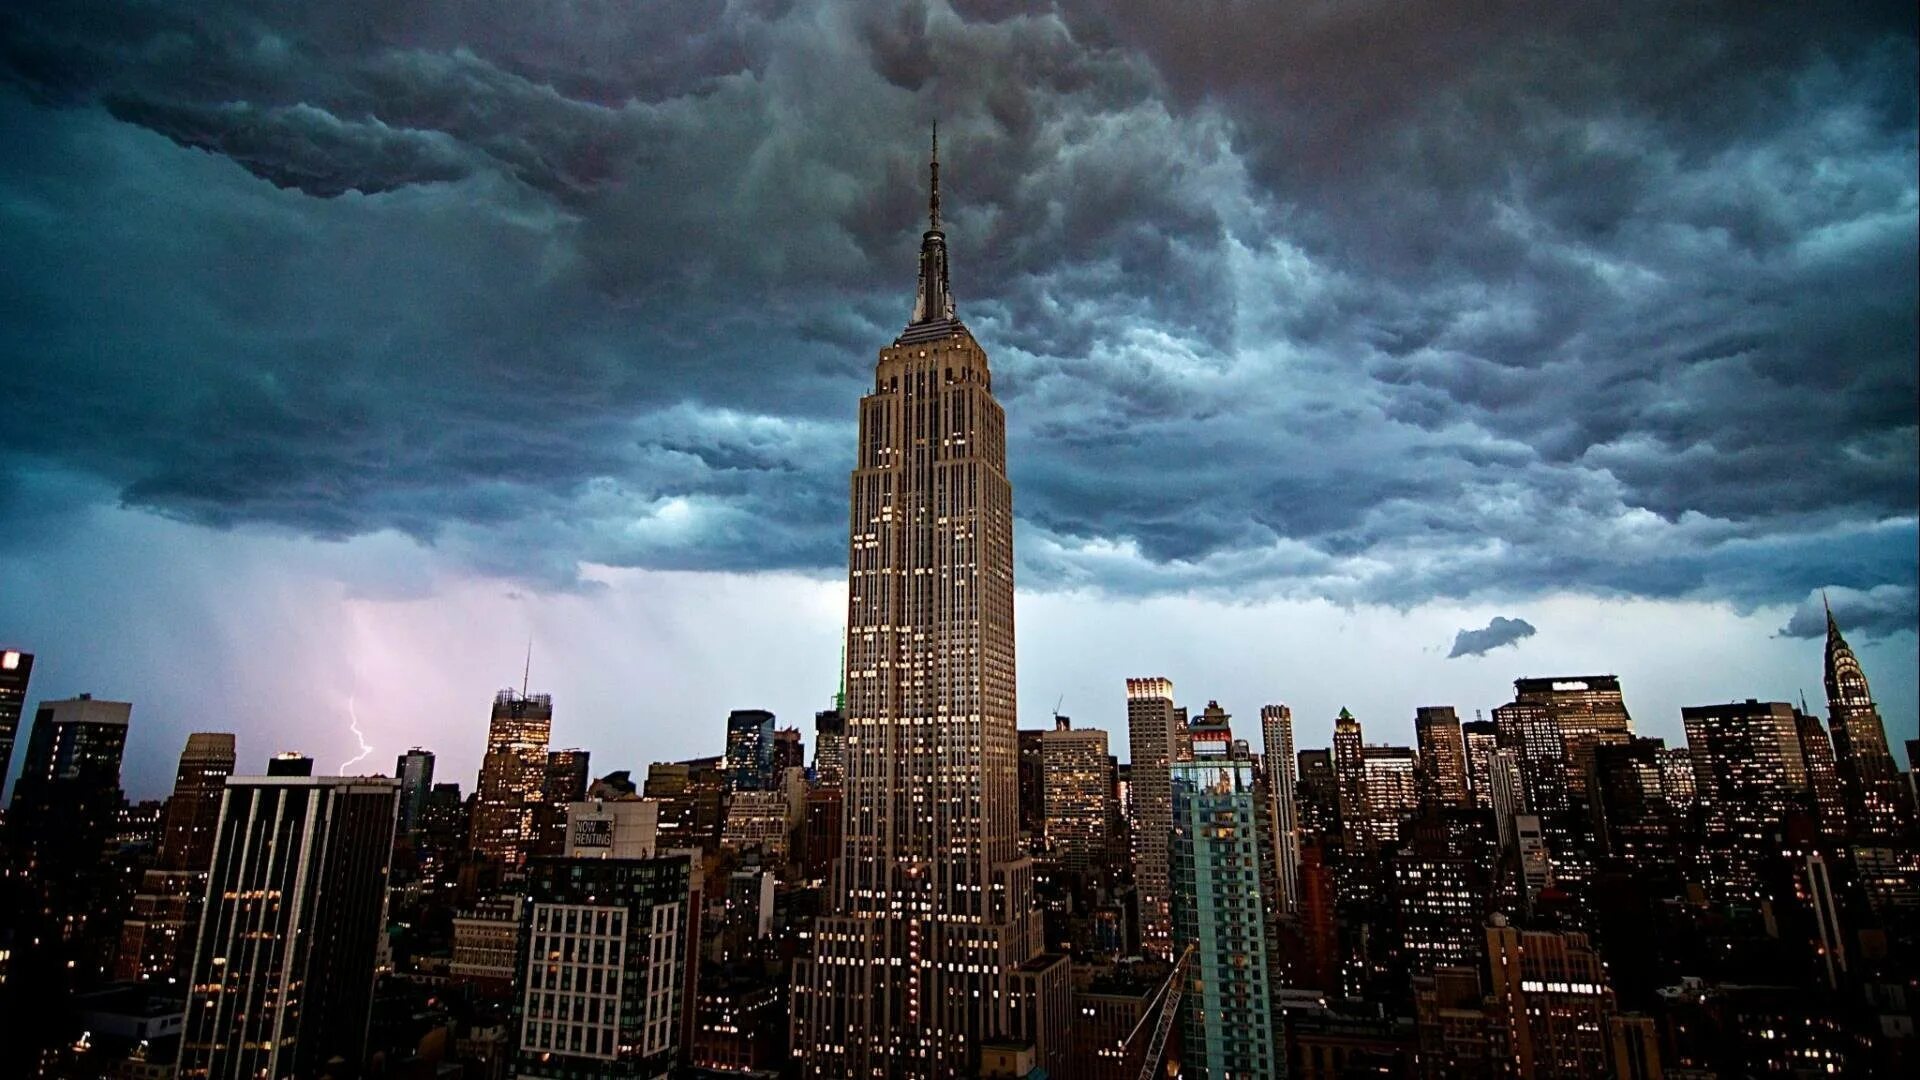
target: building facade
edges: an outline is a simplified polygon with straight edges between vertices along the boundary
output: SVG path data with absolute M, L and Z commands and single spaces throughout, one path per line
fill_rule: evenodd
M 1452 706 L 1421 706 L 1416 709 L 1415 724 L 1417 748 L 1421 773 L 1421 797 L 1423 805 L 1439 808 L 1463 807 L 1470 804 L 1466 755 L 1461 724 Z
M 1100 864 L 1110 852 L 1109 827 L 1112 816 L 1112 781 L 1106 731 L 1094 729 L 1072 729 L 1063 716 L 1054 730 L 1041 733 L 1041 762 L 1042 824 L 1047 858 L 1066 869 L 1084 873 Z
M 1829 731 L 1851 831 L 1858 840 L 1870 842 L 1905 838 L 1912 825 L 1910 794 L 1889 749 L 1885 729 L 1859 661 L 1844 638 L 1828 606 L 1824 674 L 1829 713 Z
M 1131 841 L 1133 848 L 1142 946 L 1151 954 L 1166 956 L 1169 950 L 1170 930 L 1168 871 L 1168 838 L 1171 828 L 1170 766 L 1178 755 L 1178 725 L 1171 681 L 1160 676 L 1126 680 L 1130 760 Z
M 1297 765 L 1291 710 L 1285 704 L 1269 704 L 1261 708 L 1262 759 L 1272 819 L 1273 852 L 1272 857 L 1276 886 L 1274 906 L 1279 913 L 1293 913 L 1299 904 L 1300 825 L 1296 805 Z
M 490 718 L 486 749 L 480 772 L 470 838 L 475 852 L 513 868 L 524 863 L 536 836 L 536 816 L 542 801 L 553 712 L 551 696 L 503 689 L 495 697 Z

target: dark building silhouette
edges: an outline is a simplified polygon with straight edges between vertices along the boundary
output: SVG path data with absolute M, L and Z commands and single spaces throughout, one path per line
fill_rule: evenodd
M 419 747 L 414 747 L 397 757 L 394 775 L 400 782 L 401 796 L 397 829 L 397 836 L 410 837 L 419 832 L 426 801 L 433 785 L 435 754 Z
M 1470 803 L 1467 761 L 1462 728 L 1455 709 L 1450 706 L 1421 706 L 1416 709 L 1415 726 L 1420 769 L 1420 795 L 1423 806 L 1432 808 L 1463 807 Z
M 115 964 L 116 977 L 128 980 L 157 979 L 184 976 L 205 893 L 206 873 L 212 860 L 225 782 L 236 766 L 235 739 L 231 733 L 191 733 L 179 759 L 173 792 L 166 804 L 159 867 L 144 872 L 130 915 L 123 924 Z
M 4 788 L 10 769 L 20 719 L 24 712 L 34 659 L 34 654 L 10 648 L 0 650 L 0 788 Z
M 774 774 L 775 715 L 765 710 L 748 709 L 731 711 L 726 723 L 726 744 L 725 767 L 729 791 L 761 790 L 771 786 Z

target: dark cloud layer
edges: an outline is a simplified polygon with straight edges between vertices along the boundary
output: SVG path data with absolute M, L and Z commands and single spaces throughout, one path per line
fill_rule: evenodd
M 1891 598 L 1891 628 L 1915 623 L 1916 49 L 1912 5 L 1563 4 L 1081 5 L 759 2 L 685 4 L 18 2 L 0 14 L 0 233 L 1 362 L 16 389 L 0 470 L 110 484 L 125 503 L 209 526 L 260 524 L 328 538 L 395 530 L 448 550 L 473 568 L 553 586 L 574 584 L 581 565 L 831 568 L 840 562 L 853 405 L 874 352 L 902 323 L 923 199 L 920 131 L 940 116 L 961 311 L 992 350 L 1013 428 L 1023 582 L 1036 586 L 1302 594 L 1394 603 L 1557 589 L 1782 603 L 1824 582 Z
M 1883 584 L 1867 591 L 1841 587 L 1825 590 L 1808 596 L 1795 610 L 1789 621 L 1780 631 L 1781 636 L 1795 638 L 1822 638 L 1827 633 L 1827 610 L 1830 605 L 1835 620 L 1850 640 L 1871 640 L 1902 632 L 1914 632 L 1915 588 Z
M 1465 628 L 1458 630 L 1447 658 L 1452 659 L 1470 656 L 1483 656 L 1490 651 L 1505 646 L 1516 646 L 1519 641 L 1536 633 L 1536 628 L 1524 619 L 1494 616 L 1486 627 L 1477 629 Z

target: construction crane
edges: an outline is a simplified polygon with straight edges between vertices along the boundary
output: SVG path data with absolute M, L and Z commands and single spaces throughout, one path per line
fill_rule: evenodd
M 1138 1080 L 1152 1080 L 1159 1066 L 1179 1005 L 1183 990 L 1183 975 L 1195 951 L 1194 944 L 1189 944 L 1180 955 L 1167 979 L 1155 996 L 1164 1002 L 1153 1029 Z M 1154 1003 L 1150 1002 L 1135 1028 L 1119 1043 L 1122 1048 L 1132 1044 L 1154 1013 Z

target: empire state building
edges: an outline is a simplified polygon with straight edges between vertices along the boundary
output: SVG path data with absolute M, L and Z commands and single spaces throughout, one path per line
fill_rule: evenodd
M 796 965 L 793 1048 L 807 1077 L 949 1077 L 969 1068 L 980 1041 L 1009 1036 L 1048 1041 L 1032 1028 L 1035 1013 L 1051 1014 L 1040 984 L 1064 984 L 1065 959 L 1039 956 L 1042 934 L 1033 901 L 1031 863 L 1019 850 L 1011 487 L 1006 472 L 1004 412 L 993 396 L 987 354 L 955 314 L 941 222 L 937 141 L 912 320 L 894 342 L 880 351 L 872 389 L 860 402 L 858 456 L 851 480 L 845 741 L 844 844 L 810 956 Z

